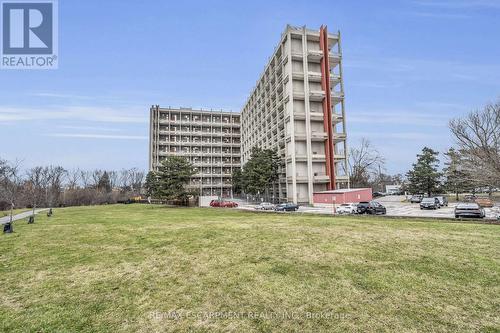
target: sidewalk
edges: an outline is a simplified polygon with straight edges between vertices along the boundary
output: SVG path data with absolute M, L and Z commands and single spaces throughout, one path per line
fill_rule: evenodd
M 33 211 L 31 209 L 30 211 L 24 212 L 13 216 L 12 222 L 13 221 L 24 219 L 32 215 L 33 215 Z M 11 215 L 0 218 L 0 225 L 2 225 L 9 222 L 10 220 L 10 216 Z M 47 209 L 49 208 L 45 208 L 41 209 L 36 209 L 35 211 L 35 215 L 41 212 L 49 210 Z

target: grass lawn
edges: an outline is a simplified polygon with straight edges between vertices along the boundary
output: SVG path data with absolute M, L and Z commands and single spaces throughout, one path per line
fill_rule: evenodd
M 443 221 L 391 219 L 380 217 L 330 217 L 311 215 L 242 212 L 237 210 L 170 208 L 141 205 L 114 205 L 108 206 L 56 209 L 51 219 L 40 213 L 35 224 L 15 223 L 14 234 L 0 235 L 0 332 L 340 332 L 500 332 L 500 225 L 448 223 Z

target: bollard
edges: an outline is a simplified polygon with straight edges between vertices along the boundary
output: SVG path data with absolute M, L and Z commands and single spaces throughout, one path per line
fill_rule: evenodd
M 12 233 L 13 231 L 13 227 L 11 222 L 7 222 L 9 223 L 5 223 L 3 229 L 3 233 Z

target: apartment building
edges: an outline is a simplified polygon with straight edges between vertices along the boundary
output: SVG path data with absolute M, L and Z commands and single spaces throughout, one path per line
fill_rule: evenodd
M 275 196 L 281 199 L 298 203 L 313 203 L 313 193 L 349 187 L 349 181 L 347 165 L 346 125 L 342 68 L 341 33 L 328 33 L 327 28 L 323 26 L 318 30 L 288 26 L 281 36 L 281 39 L 241 112 L 242 128 L 241 142 L 242 166 L 248 161 L 253 147 L 276 149 L 281 159 L 280 180 L 275 187 Z
M 162 160 L 170 155 L 183 156 L 193 164 L 196 174 L 191 178 L 189 188 L 198 189 L 203 196 L 213 196 L 232 197 L 232 175 L 235 170 L 241 168 L 240 113 L 206 110 L 194 110 L 190 108 L 161 108 L 157 105 L 150 108 L 150 137 L 149 170 L 157 170 Z

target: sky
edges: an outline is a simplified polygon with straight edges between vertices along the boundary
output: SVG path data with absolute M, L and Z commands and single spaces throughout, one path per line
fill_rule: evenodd
M 73 168 L 121 169 L 134 167 L 148 169 L 148 130 L 150 106 L 208 108 L 240 111 L 278 42 L 287 24 L 317 29 L 324 23 L 332 31 L 341 30 L 342 38 L 348 145 L 355 148 L 364 136 L 386 159 L 386 170 L 390 173 L 405 173 L 411 166 L 417 154 L 425 145 L 442 152 L 455 143 L 447 126 L 449 119 L 462 116 L 500 98 L 500 0 L 304 1 L 140 1 L 106 0 L 67 1 L 59 0 L 59 68 L 55 70 L 0 70 L 0 159 L 21 160 L 25 167 L 50 164 Z

